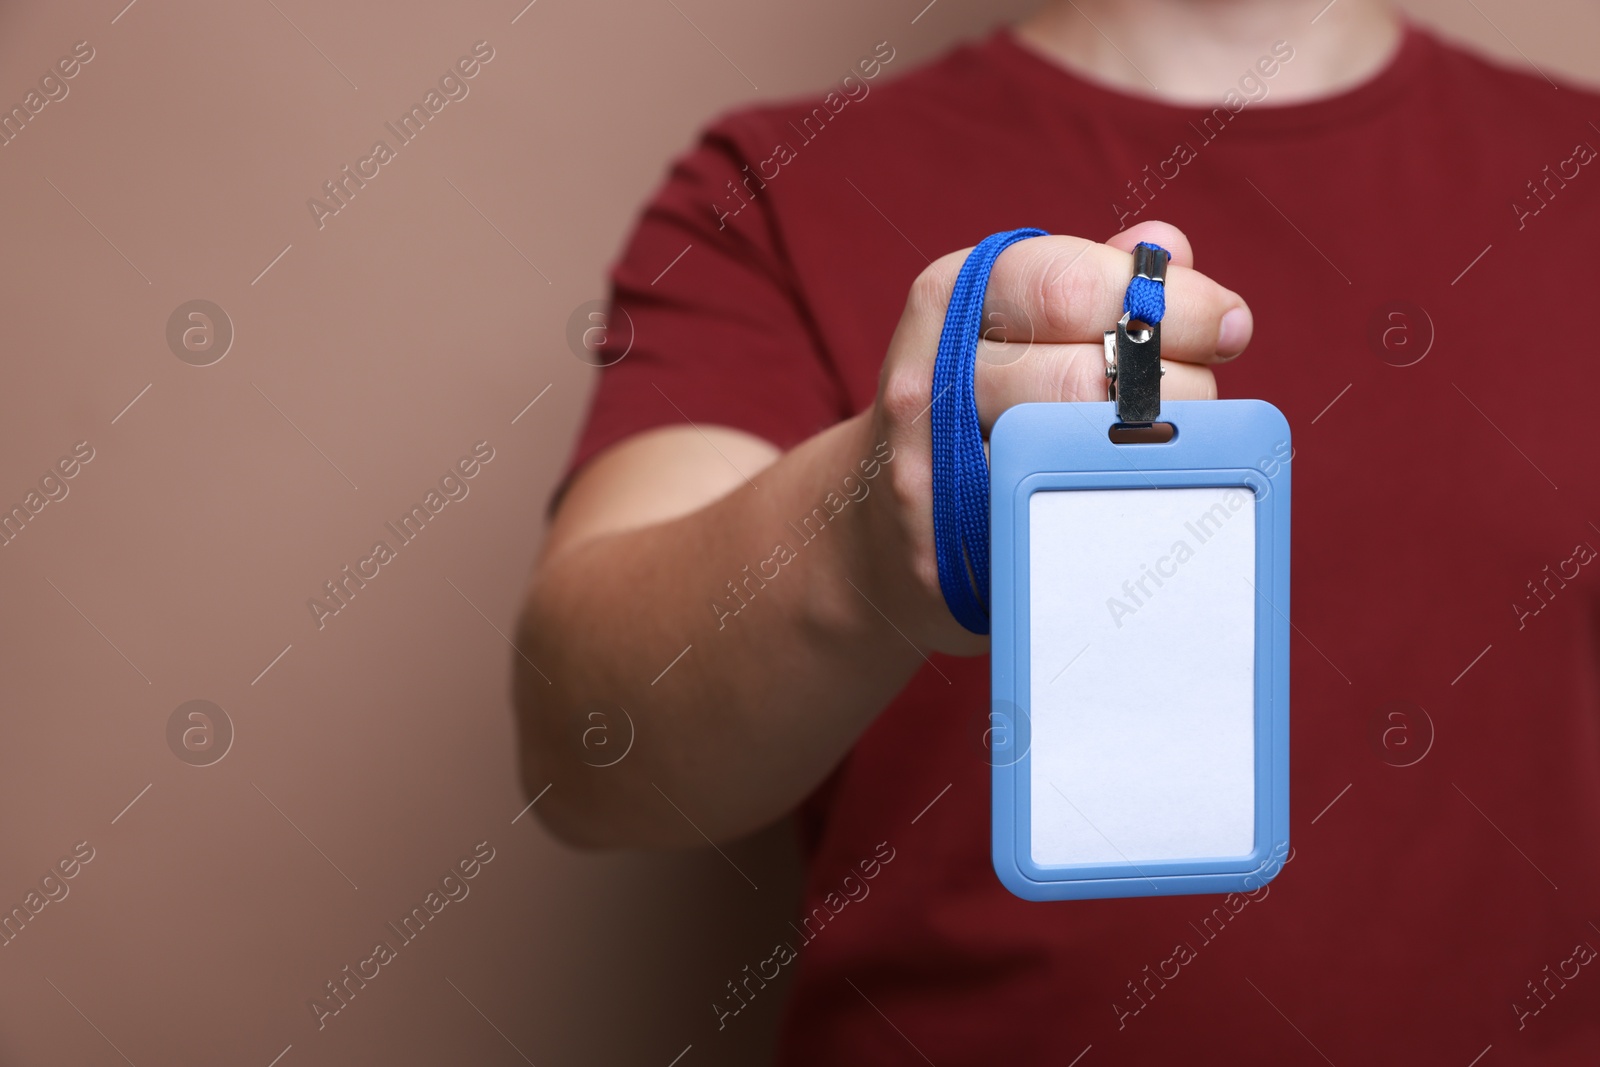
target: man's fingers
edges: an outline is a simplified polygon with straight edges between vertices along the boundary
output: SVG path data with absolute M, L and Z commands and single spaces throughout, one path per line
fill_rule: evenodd
M 985 435 L 1002 412 L 1019 403 L 1103 401 L 1108 397 L 1103 344 L 1018 344 L 998 345 L 980 345 L 974 383 L 979 419 Z M 1183 362 L 1162 360 L 1161 398 L 1165 400 L 1216 399 L 1216 381 L 1209 367 Z
M 985 335 L 992 340 L 1055 343 L 1093 342 L 1121 316 L 1123 296 L 1133 271 L 1130 252 L 1079 238 L 1049 236 L 1020 241 L 999 255 L 992 272 L 985 302 Z M 1210 363 L 1232 358 L 1248 344 L 1253 324 L 1243 298 L 1179 262 L 1169 266 L 1166 281 L 1166 315 L 1162 324 L 1163 357 L 1187 362 Z M 1145 232 L 1158 233 L 1180 245 L 1186 259 L 1192 254 L 1176 229 L 1149 222 L 1117 237 L 1131 246 Z
M 1150 243 L 1166 249 L 1171 255 L 1170 264 L 1190 268 L 1195 266 L 1192 248 L 1185 234 L 1176 227 L 1164 222 L 1152 220 L 1138 223 L 1107 240 L 1105 244 L 1131 254 L 1138 243 Z
M 1173 253 L 1166 280 L 1166 314 L 1162 323 L 1163 399 L 1208 399 L 1216 397 L 1216 383 L 1207 366 L 1241 353 L 1250 338 L 1253 320 L 1241 297 L 1188 267 L 1194 255 L 1185 235 L 1169 224 L 1153 221 L 1138 224 L 1103 244 L 1074 237 L 1048 236 L 1016 242 L 998 257 L 988 284 L 977 356 L 976 389 L 980 421 L 986 431 L 1010 405 L 1039 401 L 1102 401 L 1107 398 L 1102 335 L 1121 317 L 1123 296 L 1133 271 L 1132 248 L 1142 240 L 1160 245 Z M 942 257 L 919 276 L 912 287 L 883 371 L 880 402 L 909 421 L 925 412 L 931 399 L 926 384 L 955 278 L 970 249 Z

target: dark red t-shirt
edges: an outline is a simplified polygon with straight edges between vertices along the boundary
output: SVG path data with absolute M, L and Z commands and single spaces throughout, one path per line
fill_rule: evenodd
M 783 1064 L 1067 1064 L 1221 1062 L 1245 1064 L 1600 1063 L 1600 719 L 1600 435 L 1586 411 L 1600 390 L 1600 350 L 1590 318 L 1600 223 L 1600 98 L 1489 65 L 1410 28 L 1395 59 L 1371 81 L 1327 100 L 1277 107 L 1260 75 L 1219 110 L 1170 106 L 1099 87 L 1057 67 L 1004 31 L 900 79 L 724 118 L 674 167 L 615 268 L 615 298 L 631 320 L 632 351 L 604 374 L 574 464 L 633 432 L 685 420 L 738 427 L 786 447 L 869 405 L 909 283 L 929 259 L 1019 225 L 1101 239 L 1138 219 L 1163 218 L 1188 232 L 1202 270 L 1247 297 L 1257 325 L 1251 352 L 1218 372 L 1224 395 L 1271 400 L 1295 427 L 1292 861 L 1258 900 L 1204 896 L 1038 904 L 1011 898 L 990 869 L 986 659 L 938 659 L 888 707 L 806 809 L 809 924 L 773 932 L 794 951 L 797 977 L 784 1035 Z

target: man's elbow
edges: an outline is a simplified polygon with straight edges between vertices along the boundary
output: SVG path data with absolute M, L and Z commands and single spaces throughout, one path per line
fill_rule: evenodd
M 559 669 L 558 643 L 562 625 L 542 616 L 536 599 L 532 599 L 519 624 L 512 689 L 516 720 L 520 776 L 527 804 L 549 833 L 564 844 L 583 850 L 668 847 L 694 843 L 700 839 L 673 821 L 676 817 L 652 782 L 657 777 L 639 766 L 646 755 L 636 743 L 636 723 L 621 706 L 610 702 L 587 700 L 561 683 L 569 674 Z
M 699 838 L 678 832 L 662 819 L 640 816 L 643 803 L 628 803 L 614 790 L 599 792 L 583 783 L 584 775 L 565 776 L 552 773 L 544 761 L 525 753 L 522 760 L 522 785 L 533 814 L 548 833 L 564 845 L 582 851 L 671 848 L 699 843 Z
M 588 816 L 581 803 L 574 803 L 571 797 L 564 800 L 557 796 L 555 782 L 548 781 L 541 785 L 535 785 L 524 772 L 524 791 L 533 806 L 531 812 L 550 835 L 562 844 L 580 851 L 599 851 L 622 847 L 625 843 L 615 829 Z
M 554 708 L 555 694 L 534 692 L 533 686 L 548 688 L 536 675 L 530 681 L 522 676 L 534 672 L 519 670 L 515 690 L 520 778 L 529 813 L 535 817 L 554 838 L 571 847 L 590 850 L 616 847 L 624 843 L 606 819 L 594 817 L 598 806 L 581 772 L 590 769 L 572 765 L 574 760 L 560 736 L 562 731 L 551 721 L 559 717 Z
M 662 844 L 633 816 L 640 805 L 627 803 L 626 770 L 585 761 L 583 730 L 609 729 L 619 734 L 632 732 L 623 727 L 592 723 L 565 728 L 572 716 L 563 714 L 561 698 L 532 671 L 520 671 L 516 687 L 516 706 L 520 778 L 529 811 L 555 839 L 575 849 L 596 850 Z M 607 739 L 603 746 L 589 738 L 596 747 L 624 749 L 632 737 Z

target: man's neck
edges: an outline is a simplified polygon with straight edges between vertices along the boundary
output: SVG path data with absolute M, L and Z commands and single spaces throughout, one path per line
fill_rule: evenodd
M 1385 0 L 1275 0 L 1051 0 L 1016 28 L 1021 41 L 1050 59 L 1094 81 L 1135 94 L 1183 104 L 1215 104 L 1261 57 L 1269 57 L 1274 42 L 1285 41 L 1293 50 L 1293 61 L 1280 66 L 1271 81 L 1273 103 L 1304 101 L 1332 95 L 1367 80 L 1385 66 L 1399 44 L 1400 22 Z

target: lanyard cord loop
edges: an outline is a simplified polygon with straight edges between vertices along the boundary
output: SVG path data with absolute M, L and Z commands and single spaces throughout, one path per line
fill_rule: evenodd
M 933 373 L 931 410 L 932 496 L 936 560 L 941 591 L 952 615 L 966 629 L 977 634 L 990 633 L 989 473 L 977 411 L 974 381 L 977 347 L 982 335 L 983 305 L 990 273 L 1000 253 L 1017 241 L 1046 234 L 1042 229 L 1024 228 L 994 234 L 981 241 L 967 257 L 955 282 L 939 342 Z M 1164 285 L 1158 280 L 1138 275 L 1131 280 L 1124 297 L 1124 311 L 1153 327 L 1164 316 Z M 1158 246 L 1148 245 L 1164 256 L 1168 254 Z
M 993 234 L 978 244 L 967 258 L 956 279 L 939 342 L 932 383 L 932 490 L 936 561 L 941 590 L 952 614 L 967 630 L 981 635 L 989 633 L 989 538 L 988 463 L 983 451 L 974 387 L 976 352 L 981 333 L 983 302 L 994 261 L 1004 249 L 1017 241 L 1046 234 L 1043 230 L 1026 228 Z
M 1131 318 L 1153 326 L 1159 324 L 1164 316 L 1165 302 L 1164 269 L 1166 260 L 1170 260 L 1170 254 L 1161 246 L 1142 241 L 1137 247 L 1149 249 L 1161 256 L 1161 278 L 1153 278 L 1143 274 L 1136 274 L 1130 281 L 1125 293 L 1123 309 Z

